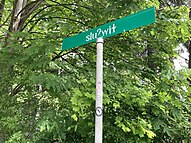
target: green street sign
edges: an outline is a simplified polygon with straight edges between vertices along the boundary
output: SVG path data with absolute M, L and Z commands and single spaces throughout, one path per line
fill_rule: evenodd
M 66 50 L 75 47 L 90 43 L 96 41 L 97 38 L 101 37 L 106 38 L 123 32 L 137 28 L 142 26 L 146 26 L 147 25 L 155 22 L 155 8 L 153 7 L 146 9 L 131 15 L 125 17 L 111 22 L 105 24 L 87 31 L 81 33 L 77 35 L 63 39 L 62 46 L 62 50 Z

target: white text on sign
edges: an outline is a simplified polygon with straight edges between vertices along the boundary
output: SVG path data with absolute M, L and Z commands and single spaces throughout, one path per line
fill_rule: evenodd
M 100 37 L 102 37 L 110 34 L 115 33 L 117 27 L 114 23 L 113 25 L 108 27 L 108 28 L 103 30 L 103 29 L 100 28 L 98 29 L 97 30 L 95 33 L 90 32 L 90 34 L 86 36 L 86 41 L 88 41 L 99 38 Z

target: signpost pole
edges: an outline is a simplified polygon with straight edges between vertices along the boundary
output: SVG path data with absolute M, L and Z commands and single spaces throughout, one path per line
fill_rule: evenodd
M 102 143 L 103 129 L 103 105 L 102 107 L 103 101 L 103 38 L 101 37 L 102 38 L 97 38 L 96 43 L 97 53 L 96 70 L 96 101 L 95 122 L 95 143 Z

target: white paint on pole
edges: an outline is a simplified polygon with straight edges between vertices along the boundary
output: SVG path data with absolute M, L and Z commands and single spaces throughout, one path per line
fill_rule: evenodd
M 102 143 L 103 129 L 103 98 L 103 38 L 101 37 L 102 38 L 97 38 L 96 44 L 97 52 L 96 70 L 96 100 L 95 123 L 95 143 Z

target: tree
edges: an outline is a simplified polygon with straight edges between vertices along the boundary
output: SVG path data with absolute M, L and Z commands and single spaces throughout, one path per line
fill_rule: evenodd
M 155 4 L 157 13 L 157 22 L 151 26 L 144 27 L 115 36 L 105 40 L 104 57 L 104 141 L 109 143 L 134 142 L 146 143 L 151 142 L 178 142 L 183 139 L 188 142 L 190 141 L 190 88 L 187 81 L 190 77 L 190 72 L 186 70 L 178 71 L 174 71 L 171 59 L 177 55 L 175 48 L 180 43 L 186 42 L 190 36 L 190 25 L 188 13 L 189 9 L 185 6 L 170 7 L 163 4 L 162 1 L 124 1 L 120 0 L 116 1 L 110 0 L 85 1 L 71 0 L 63 1 L 59 0 L 35 1 L 26 0 L 6 2 L 2 0 L 0 9 L 3 11 L 0 14 L 1 19 L 0 78 L 0 96 L 0 132 L 3 137 L 3 142 L 11 143 L 16 142 L 69 142 L 93 142 L 94 134 L 95 74 L 95 43 L 91 44 L 67 51 L 60 51 L 61 43 L 63 38 L 74 35 L 80 32 L 149 7 Z

